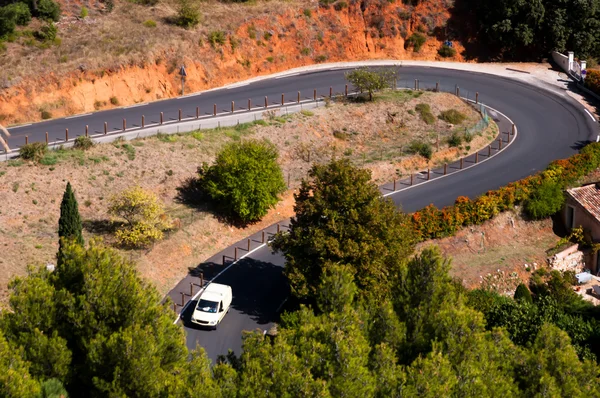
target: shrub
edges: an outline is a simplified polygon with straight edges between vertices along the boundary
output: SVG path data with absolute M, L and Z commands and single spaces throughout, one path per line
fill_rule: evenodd
M 143 22 L 143 25 L 148 28 L 155 28 L 157 25 L 155 21 L 153 20 L 147 20 Z
M 548 179 L 541 182 L 532 192 L 525 204 L 525 212 L 531 217 L 535 219 L 540 219 L 551 216 L 560 210 L 564 202 L 563 190 L 560 184 L 554 181 Z
M 311 48 L 305 47 L 301 49 L 301 53 L 303 56 L 307 56 L 309 55 L 311 50 L 309 49 Z
M 89 11 L 88 10 L 84 5 L 81 9 L 80 14 L 80 18 L 84 19 L 85 18 L 89 15 Z
M 452 124 L 459 124 L 466 120 L 467 116 L 464 114 L 455 109 L 450 109 L 448 110 L 442 111 L 440 115 L 439 116 L 440 119 Z
M 279 200 L 279 196 L 286 188 L 281 168 L 277 162 L 278 154 L 274 145 L 267 141 L 248 140 L 243 142 L 236 142 L 226 145 L 218 154 L 214 165 L 210 166 L 203 164 L 199 169 L 201 187 L 213 200 L 226 215 L 245 223 L 261 219 Z
M 516 290 L 514 295 L 514 299 L 518 301 L 522 301 L 532 305 L 533 301 L 532 296 L 529 290 L 525 284 L 521 283 L 522 284 L 519 284 Z
M 24 145 L 19 149 L 19 153 L 21 158 L 27 160 L 32 160 L 38 162 L 42 159 L 47 152 L 48 151 L 48 147 L 46 143 L 39 142 L 35 142 Z
M 435 123 L 435 118 L 433 114 L 429 105 L 424 103 L 420 103 L 415 106 L 415 109 L 419 114 L 421 118 L 426 124 L 430 125 L 434 123 Z
M 271 56 L 267 57 L 266 60 L 270 63 L 274 62 L 274 58 Z
M 118 105 L 119 103 L 119 101 L 117 97 L 113 96 L 109 98 L 109 100 L 112 105 Z
M 312 13 L 311 9 L 307 8 L 306 7 L 303 11 L 304 16 L 308 17 L 309 19 L 312 15 Z
M 449 138 L 448 136 L 448 145 L 451 147 L 458 147 L 462 144 L 463 138 L 459 133 L 455 132 L 453 132 Z
M 267 31 L 265 31 L 263 35 L 263 37 L 265 41 L 269 41 L 272 36 L 272 33 L 271 33 Z
M 226 35 L 224 31 L 211 31 L 208 36 L 208 40 L 212 47 L 214 48 L 218 45 L 222 46 L 225 42 L 225 39 Z
M 44 120 L 51 119 L 52 117 L 52 115 L 50 111 L 46 110 L 41 110 L 41 118 Z
M 428 143 L 421 142 L 417 141 L 412 141 L 407 150 L 408 153 L 417 154 L 429 160 L 431 159 L 433 151 L 431 145 Z
M 174 21 L 176 25 L 182 27 L 186 29 L 190 29 L 196 26 L 200 23 L 201 16 L 200 11 L 187 0 L 181 0 L 179 8 L 176 16 Z M 224 43 L 224 37 L 222 44 Z
M 0 7 L 0 37 L 5 37 L 9 35 L 13 34 L 16 27 L 16 16 L 14 10 L 10 10 L 8 6 L 6 7 Z
M 39 30 L 34 33 L 34 36 L 39 40 L 43 42 L 53 42 L 57 37 L 58 30 L 54 23 L 51 22 L 43 26 Z
M 117 229 L 115 236 L 118 242 L 123 245 L 129 247 L 144 247 L 154 241 L 162 239 L 163 235 L 163 231 L 169 227 L 168 219 L 165 214 L 163 206 L 156 195 L 139 187 L 134 187 L 119 194 L 111 199 L 109 209 L 109 213 L 114 216 L 125 220 L 124 225 Z
M 18 2 L 20 3 L 12 3 L 2 8 L 8 12 L 13 14 L 13 19 L 16 25 L 25 26 L 30 22 L 32 17 L 30 9 L 27 4 Z
M 325 62 L 327 60 L 327 56 L 325 55 L 320 55 L 316 57 L 315 58 L 315 62 L 320 63 Z
M 336 11 L 340 11 L 346 8 L 348 8 L 348 4 L 344 1 L 339 1 L 334 4 L 334 8 Z
M 588 69 L 587 72 L 584 82 L 585 87 L 586 87 L 595 93 L 600 95 L 600 70 L 590 69 Z
M 454 57 L 456 54 L 456 50 L 453 48 L 447 45 L 441 45 L 443 46 L 439 49 L 438 50 L 438 54 L 442 57 L 446 58 L 450 57 Z
M 52 21 L 59 21 L 60 17 L 61 10 L 59 4 L 51 0 L 38 0 L 37 5 L 37 11 L 34 11 L 35 16 L 41 19 L 46 19 Z
M 84 136 L 79 136 L 75 139 L 74 144 L 74 148 L 77 149 L 84 150 L 84 151 L 89 149 L 94 146 L 94 144 L 91 138 Z
M 405 49 L 406 49 L 412 46 L 414 52 L 418 52 L 426 41 L 426 37 L 423 34 L 415 32 L 405 41 Z

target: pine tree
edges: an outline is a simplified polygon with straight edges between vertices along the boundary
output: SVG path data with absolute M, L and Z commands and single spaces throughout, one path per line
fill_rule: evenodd
M 59 264 L 61 261 L 61 254 L 63 250 L 64 240 L 72 240 L 83 247 L 84 243 L 82 232 L 82 223 L 78 208 L 78 204 L 71 186 L 70 181 L 67 185 L 61 204 L 61 211 L 58 230 L 59 240 L 59 251 L 58 256 Z
M 515 300 L 521 300 L 526 303 L 531 304 L 533 303 L 533 300 L 531 294 L 529 290 L 525 284 L 521 283 L 522 284 L 519 284 L 515 292 L 514 297 Z

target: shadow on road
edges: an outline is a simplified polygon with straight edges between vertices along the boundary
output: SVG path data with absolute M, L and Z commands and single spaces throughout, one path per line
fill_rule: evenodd
M 289 294 L 289 290 L 286 278 L 283 274 L 283 268 L 271 263 L 248 258 L 241 260 L 234 265 L 236 272 L 227 272 L 217 278 L 214 282 L 228 285 L 232 287 L 233 295 L 232 309 L 251 318 L 256 324 L 263 325 L 276 321 L 278 317 L 277 310 L 282 303 Z M 193 300 L 182 314 L 182 319 L 185 326 L 195 329 L 201 329 L 190 320 L 197 301 Z M 206 262 L 195 269 L 207 266 L 208 275 L 212 272 L 216 273 L 222 266 L 211 268 Z M 205 273 L 205 279 L 211 278 Z M 229 313 L 226 317 L 232 316 Z

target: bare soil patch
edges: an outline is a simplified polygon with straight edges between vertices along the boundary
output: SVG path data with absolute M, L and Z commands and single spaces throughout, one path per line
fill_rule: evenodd
M 451 275 L 462 281 L 467 288 L 477 288 L 488 282 L 488 287 L 496 290 L 501 293 L 513 291 L 520 282 L 527 283 L 533 271 L 538 268 L 546 266 L 546 251 L 554 247 L 560 239 L 553 231 L 552 220 L 530 221 L 525 220 L 515 211 L 503 213 L 481 225 L 464 228 L 452 237 L 424 242 L 419 245 L 419 249 L 432 244 L 438 245 L 445 255 L 452 258 Z
M 293 214 L 293 191 L 312 163 L 329 161 L 333 157 L 347 157 L 357 164 L 371 169 L 377 182 L 391 181 L 397 174 L 397 170 L 414 170 L 486 145 L 488 140 L 493 139 L 495 124 L 474 135 L 469 147 L 449 148 L 445 140 L 454 131 L 468 128 L 480 121 L 480 115 L 471 107 L 452 95 L 440 93 L 417 93 L 404 91 L 386 94 L 373 103 L 340 103 L 294 115 L 269 115 L 265 122 L 228 129 L 213 130 L 97 145 L 87 152 L 73 150 L 51 151 L 44 160 L 45 165 L 29 163 L 18 160 L 0 164 L 0 274 L 0 303 L 7 300 L 6 284 L 13 276 L 25 274 L 27 264 L 54 263 L 57 246 L 57 226 L 61 199 L 66 183 L 70 181 L 75 191 L 82 217 L 85 221 L 85 240 L 99 236 L 111 245 L 110 220 L 107 210 L 109 198 L 135 184 L 156 193 L 165 204 L 169 215 L 176 220 L 177 228 L 167 234 L 164 240 L 145 250 L 121 252 L 136 261 L 141 274 L 165 293 L 194 266 L 204 259 L 250 234 Z M 203 204 L 190 204 L 180 195 L 179 188 L 196 175 L 197 167 L 203 162 L 211 162 L 219 149 L 228 142 L 249 138 L 268 139 L 279 148 L 281 165 L 290 188 L 281 201 L 261 222 L 244 228 L 239 228 L 223 223 Z M 429 125 L 422 121 L 417 113 L 408 113 L 421 103 L 429 104 L 435 117 L 444 110 L 455 109 L 465 114 L 466 120 L 458 126 L 451 126 L 439 119 Z M 405 147 L 414 140 L 441 146 L 429 162 L 420 156 L 407 154 Z

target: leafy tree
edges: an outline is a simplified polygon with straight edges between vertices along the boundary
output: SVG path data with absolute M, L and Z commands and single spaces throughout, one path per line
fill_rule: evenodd
M 58 226 L 59 246 L 58 257 L 59 261 L 62 261 L 61 254 L 65 242 L 71 240 L 80 245 L 84 246 L 84 241 L 82 233 L 82 223 L 78 208 L 78 204 L 71 185 L 68 181 L 61 204 L 61 211 Z
M 453 371 L 451 363 L 448 358 L 438 352 L 433 352 L 425 358 L 419 357 L 407 370 L 407 381 L 404 390 L 407 396 L 429 398 L 434 398 L 447 396 L 451 396 L 451 393 L 458 382 L 457 378 Z
M 2 8 L 5 10 L 12 11 L 14 14 L 14 21 L 16 25 L 25 26 L 31 21 L 31 13 L 29 7 L 24 3 L 17 2 L 15 3 L 9 4 Z
M 156 195 L 138 186 L 122 192 L 110 200 L 109 213 L 126 221 L 126 222 L 116 233 L 116 238 L 119 243 L 126 246 L 137 247 L 143 247 L 156 240 L 162 239 L 163 235 L 163 231 L 169 227 L 169 223 L 162 204 Z
M 404 362 L 410 362 L 421 353 L 429 352 L 433 338 L 434 321 L 444 303 L 453 303 L 457 301 L 456 293 L 449 274 L 450 262 L 443 257 L 437 247 L 431 246 L 412 258 L 402 273 L 396 275 L 393 291 L 394 303 L 398 316 L 406 322 L 408 346 L 403 350 Z
M 68 398 L 68 393 L 61 382 L 57 379 L 50 379 L 45 381 L 41 385 L 41 391 L 42 389 L 41 398 Z
M 248 140 L 243 142 L 234 142 L 227 145 L 219 152 L 214 165 L 209 167 L 205 164 L 199 168 L 201 186 L 225 214 L 246 223 L 258 220 L 267 214 L 267 211 L 278 203 L 280 194 L 285 191 L 286 186 L 280 166 L 277 162 L 278 154 L 274 145 L 267 141 Z
M 321 283 L 318 289 L 318 296 L 317 300 L 320 310 L 324 312 L 340 312 L 348 305 L 352 305 L 357 289 L 354 283 L 354 274 L 351 266 L 344 266 L 332 264 L 325 267 L 322 277 Z
M 598 388 L 598 381 L 599 370 L 597 364 L 590 362 L 580 362 L 567 334 L 556 327 L 551 325 L 543 325 L 536 339 L 531 352 L 525 363 L 519 370 L 518 374 L 521 382 L 525 387 L 524 392 L 526 396 L 597 396 L 600 392 Z
M 7 397 L 34 397 L 40 395 L 40 384 L 34 379 L 30 375 L 27 362 L 22 357 L 22 349 L 10 346 L 1 331 L 0 334 L 0 396 Z
M 52 21 L 58 21 L 60 18 L 61 9 L 59 4 L 52 0 L 37 0 L 37 6 L 38 7 L 33 7 L 32 11 L 35 16 L 41 19 L 44 19 Z M 36 0 L 32 0 L 34 5 L 36 4 Z
M 526 303 L 531 304 L 533 303 L 533 299 L 529 290 L 525 284 L 522 283 L 518 285 L 514 295 L 514 299 L 517 301 L 521 300 Z
M 359 93 L 368 92 L 371 101 L 375 92 L 382 90 L 391 86 L 396 78 L 396 72 L 390 69 L 372 69 L 365 67 L 361 67 L 345 74 L 346 80 L 352 84 Z
M 547 179 L 546 179 L 532 191 L 524 206 L 526 213 L 531 217 L 535 219 L 540 219 L 548 217 L 554 214 L 560 210 L 564 203 L 564 197 L 562 187 L 557 182 Z
M 291 220 L 289 233 L 278 235 L 272 243 L 273 248 L 284 253 L 286 260 L 285 272 L 290 282 L 293 294 L 301 298 L 316 298 L 322 272 L 331 264 L 349 264 L 353 269 L 355 282 L 361 295 L 385 296 L 389 291 L 389 278 L 412 251 L 415 239 L 408 217 L 397 210 L 390 200 L 382 199 L 376 185 L 370 181 L 370 172 L 353 167 L 348 160 L 338 160 L 325 165 L 314 165 L 309 173 L 309 179 L 302 182 L 299 192 L 295 196 L 295 217 Z
M 63 249 L 63 260 L 52 274 L 43 268 L 11 283 L 10 311 L 1 314 L 0 325 L 10 342 L 24 347 L 24 357 L 30 362 L 35 376 L 41 379 L 57 378 L 64 383 L 71 396 L 86 394 L 93 396 L 184 396 L 189 387 L 182 384 L 177 377 L 191 379 L 191 372 L 197 372 L 206 356 L 188 363 L 183 330 L 172 322 L 172 313 L 166 305 L 161 305 L 159 293 L 140 279 L 133 265 L 122 258 L 115 251 L 105 248 L 93 241 L 87 249 L 70 241 Z M 189 368 L 192 363 L 196 368 Z

